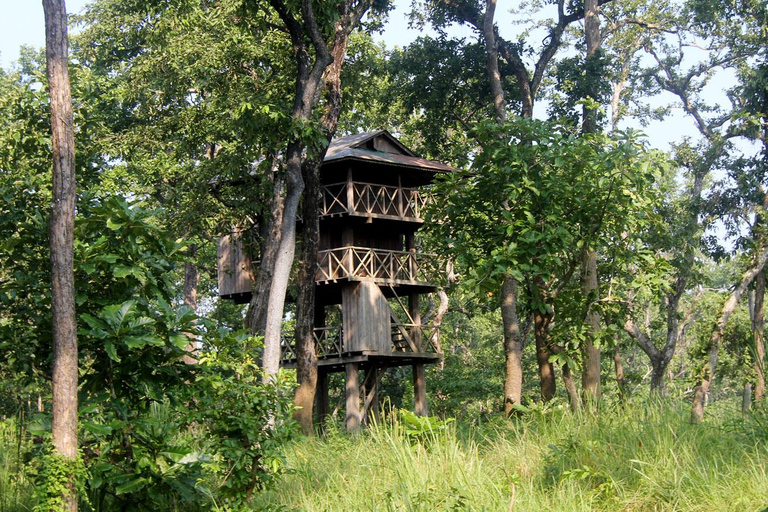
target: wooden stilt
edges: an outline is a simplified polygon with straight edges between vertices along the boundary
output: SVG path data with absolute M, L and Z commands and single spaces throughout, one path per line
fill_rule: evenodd
M 321 431 L 324 427 L 325 421 L 330 411 L 329 394 L 329 373 L 319 367 L 316 394 L 316 404 L 317 424 L 321 426 Z
M 420 416 L 428 416 L 428 409 L 426 392 L 425 369 L 423 364 L 415 364 L 412 366 L 413 372 L 414 400 L 414 413 Z
M 345 425 L 347 430 L 351 432 L 358 432 L 361 424 L 360 407 L 360 394 L 358 372 L 358 363 L 348 363 L 345 365 L 346 373 L 346 412 Z

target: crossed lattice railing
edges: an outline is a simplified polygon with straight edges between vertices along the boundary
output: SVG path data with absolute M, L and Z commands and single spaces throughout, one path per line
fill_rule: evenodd
M 392 348 L 393 352 L 419 352 L 417 353 L 430 352 L 437 353 L 441 351 L 439 340 L 439 326 L 435 325 L 420 325 L 409 323 L 399 323 L 391 322 L 392 334 Z
M 315 328 L 313 331 L 313 336 L 315 343 L 315 348 L 318 358 L 336 357 L 340 357 L 343 351 L 343 332 L 341 326 L 328 326 L 330 327 Z M 293 331 L 284 331 L 281 340 L 281 360 L 294 360 L 298 357 L 295 345 L 295 337 Z
M 387 216 L 391 217 L 421 219 L 424 208 L 431 199 L 431 196 L 417 189 L 358 182 L 351 182 L 351 195 L 348 195 L 348 182 L 342 182 L 323 186 L 323 200 L 321 216 L 333 215 L 343 213 Z
M 431 325 L 420 325 L 391 322 L 392 339 L 391 351 L 399 353 L 417 353 L 430 352 L 435 353 L 439 352 L 439 326 Z M 314 329 L 313 335 L 318 359 L 341 357 L 343 352 L 343 333 L 342 326 L 331 326 Z M 284 331 L 281 342 L 281 361 L 295 361 L 297 357 L 294 334 L 292 331 Z
M 435 255 L 406 251 L 394 251 L 381 249 L 358 247 L 342 247 L 318 252 L 318 265 L 316 273 L 316 281 L 324 282 L 348 278 L 371 278 L 385 282 L 402 283 L 436 283 L 439 272 Z

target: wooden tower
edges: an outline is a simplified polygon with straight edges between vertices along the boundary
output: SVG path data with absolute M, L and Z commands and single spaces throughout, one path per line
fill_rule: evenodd
M 437 174 L 454 170 L 449 166 L 418 157 L 385 130 L 336 139 L 331 143 L 321 169 L 322 201 L 320 216 L 320 249 L 317 256 L 315 337 L 318 360 L 317 414 L 321 420 L 329 413 L 328 375 L 334 372 L 346 372 L 346 427 L 356 430 L 369 414 L 377 412 L 379 383 L 386 367 L 412 366 L 416 414 L 427 415 L 427 407 L 424 365 L 437 362 L 440 358 L 437 326 L 421 323 L 421 296 L 436 291 L 441 280 L 441 270 L 436 257 L 419 251 L 416 233 L 424 223 L 422 212 L 430 196 L 423 190 Z M 250 291 L 250 265 L 238 244 L 226 237 L 219 244 L 219 290 L 222 297 L 243 301 L 248 300 Z M 295 366 L 296 358 L 293 336 L 285 333 L 281 363 L 286 367 Z M 365 375 L 361 387 L 358 374 L 361 369 Z

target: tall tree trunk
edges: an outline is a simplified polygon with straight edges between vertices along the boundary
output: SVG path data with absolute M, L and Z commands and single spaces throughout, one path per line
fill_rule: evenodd
M 691 423 L 699 423 L 703 418 L 705 401 L 715 375 L 721 341 L 729 318 L 737 306 L 741 296 L 758 274 L 762 272 L 768 257 L 768 247 L 760 247 L 755 256 L 753 265 L 744 273 L 738 286 L 730 295 L 723 306 L 721 313 L 712 336 L 708 355 L 709 364 L 703 377 L 699 379 L 694 390 L 694 396 L 691 413 Z
M 317 265 L 317 255 L 319 244 L 319 213 L 320 195 L 319 162 L 312 162 L 307 165 L 305 174 L 306 190 L 302 205 L 303 226 L 301 255 L 298 278 L 299 288 L 297 303 L 296 329 L 297 365 L 296 379 L 298 384 L 294 396 L 294 404 L 297 408 L 293 416 L 300 426 L 305 435 L 313 435 L 313 410 L 318 376 L 314 334 L 314 325 L 316 304 L 315 287 L 315 272 Z
M 197 314 L 197 292 L 199 281 L 199 272 L 197 266 L 194 261 L 189 261 L 185 263 L 184 286 L 184 304 L 190 307 Z M 195 364 L 197 361 L 197 340 L 194 333 L 186 333 L 190 340 L 186 349 L 187 353 L 184 357 L 184 362 L 188 364 Z M 191 259 L 195 259 L 197 252 L 197 245 L 192 243 L 189 247 L 188 254 Z
M 272 281 L 269 290 L 269 301 L 267 308 L 264 332 L 264 351 L 262 364 L 265 382 L 269 380 L 279 371 L 281 338 L 285 299 L 292 265 L 294 260 L 296 240 L 296 219 L 301 196 L 304 189 L 304 181 L 302 177 L 302 154 L 305 148 L 301 141 L 295 141 L 289 144 L 286 154 L 286 164 L 287 192 L 285 200 L 285 207 L 280 224 L 280 240 L 274 263 Z
M 520 327 L 519 319 L 517 315 L 517 282 L 513 277 L 507 276 L 502 284 L 501 309 L 504 331 L 505 364 L 504 401 L 504 412 L 508 417 L 513 411 L 513 405 L 521 405 L 522 395 L 523 371 L 522 364 L 523 340 Z
M 582 378 L 582 394 L 583 402 L 588 406 L 596 406 L 599 402 L 601 394 L 601 351 L 595 344 L 595 339 L 600 330 L 600 320 L 599 315 L 589 304 L 586 321 L 590 329 L 590 333 L 585 340 L 582 346 L 583 369 Z M 598 292 L 597 267 L 597 256 L 595 250 L 587 250 L 585 254 L 584 273 L 582 277 L 582 288 L 586 297 L 595 297 Z
M 586 320 L 591 332 L 582 346 L 583 369 L 582 378 L 582 390 L 584 403 L 588 405 L 595 405 L 599 402 L 601 393 L 601 350 L 594 344 L 600 330 L 600 319 L 598 313 L 592 309 L 590 304 Z M 584 27 L 587 63 L 595 59 L 600 45 L 600 24 L 598 8 L 598 0 L 584 0 Z M 597 271 L 597 252 L 589 247 L 585 252 L 582 279 L 582 289 L 585 296 L 593 301 L 597 299 L 598 288 Z M 595 133 L 599 131 L 597 110 L 586 105 L 584 109 L 582 129 L 584 133 Z M 588 91 L 588 96 L 597 101 L 599 97 L 596 91 Z M 593 77 L 586 78 L 596 85 L 598 77 Z M 598 68 L 587 65 L 587 70 Z
M 754 368 L 755 374 L 754 399 L 756 403 L 764 399 L 766 389 L 765 372 L 765 349 L 764 326 L 764 306 L 765 286 L 766 282 L 765 275 L 765 269 L 755 277 L 755 292 L 753 321 L 754 349 Z
M 76 194 L 73 113 L 68 71 L 68 45 L 66 9 L 64 0 L 43 0 L 45 14 L 47 75 L 49 84 L 52 136 L 53 166 L 53 192 L 50 225 L 50 235 L 52 288 L 53 364 L 52 384 L 53 388 L 53 412 L 52 433 L 54 448 L 63 457 L 74 460 L 78 457 L 77 427 L 78 423 L 78 359 L 73 260 L 75 204 Z M 74 475 L 71 475 L 64 498 L 64 509 L 70 511 L 77 511 L 78 505 Z
M 297 408 L 294 417 L 306 435 L 313 434 L 313 410 L 318 380 L 317 358 L 313 331 L 316 305 L 315 288 L 315 276 L 320 233 L 319 220 L 322 192 L 320 178 L 320 168 L 325 153 L 325 149 L 315 160 L 307 162 L 304 167 L 305 193 L 302 212 L 304 221 L 304 229 L 302 239 L 302 255 L 298 281 L 300 286 L 297 304 L 296 333 L 297 357 L 297 387 L 294 397 L 294 404 Z M 349 32 L 344 30 L 337 30 L 330 53 L 333 60 L 327 68 L 325 75 L 325 111 L 321 121 L 329 144 L 336 131 L 341 110 L 341 74 L 348 44 Z
M 262 226 L 262 239 L 260 255 L 260 261 L 254 284 L 253 292 L 246 317 L 246 326 L 252 334 L 263 336 L 265 331 L 268 305 L 270 301 L 270 291 L 273 278 L 275 263 L 282 235 L 281 227 L 284 214 L 287 188 L 285 174 L 276 170 L 272 185 L 272 196 L 270 200 L 270 210 L 264 226 Z

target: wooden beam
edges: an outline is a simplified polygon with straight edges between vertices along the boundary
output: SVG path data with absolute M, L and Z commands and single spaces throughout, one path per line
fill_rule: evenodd
M 381 379 L 386 367 L 373 366 L 369 366 L 366 372 L 366 377 L 364 383 L 364 388 L 366 391 L 362 414 L 363 421 L 367 426 L 370 422 L 371 415 L 376 420 L 378 417 L 379 410 L 378 406 L 379 402 L 378 397 Z

